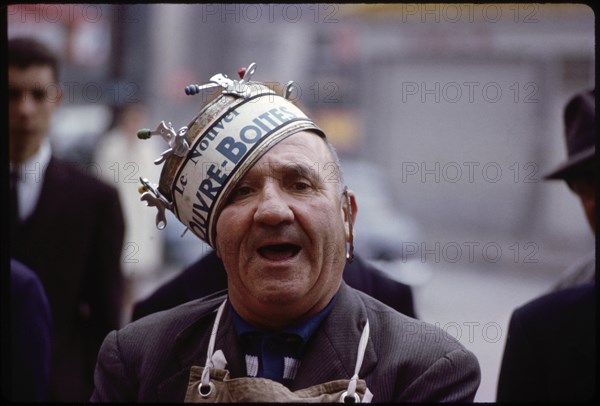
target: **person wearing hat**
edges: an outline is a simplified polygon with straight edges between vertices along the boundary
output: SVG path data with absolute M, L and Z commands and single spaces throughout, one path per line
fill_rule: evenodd
M 170 145 L 156 162 L 164 164 L 158 185 L 142 178 L 142 199 L 157 210 L 157 225 L 165 227 L 165 210 L 171 210 L 188 229 L 216 250 L 226 270 L 228 293 L 197 299 L 165 311 L 149 315 L 108 334 L 98 355 L 92 401 L 215 402 L 472 401 L 481 379 L 477 357 L 442 329 L 404 315 L 348 285 L 341 279 L 345 263 L 352 260 L 353 225 L 357 212 L 357 197 L 345 187 L 336 153 L 321 130 L 288 99 L 294 85 L 285 86 L 283 98 L 262 83 L 249 80 L 255 69 L 254 63 L 241 73 L 239 81 L 218 73 L 206 85 L 189 85 L 186 93 L 193 94 L 215 87 L 223 92 L 203 108 L 189 126 L 176 129 L 162 121 L 155 131 L 139 131 L 139 137 L 162 136 Z
M 563 180 L 569 188 L 580 200 L 588 223 L 594 235 L 596 227 L 595 192 L 596 165 L 595 152 L 596 135 L 595 128 L 595 89 L 577 95 L 568 103 L 564 114 L 566 143 L 569 159 L 544 177 L 549 180 Z M 595 281 L 595 250 L 565 271 L 559 282 L 554 289 L 558 290 L 575 285 Z
M 560 282 L 555 290 L 531 301 L 514 310 L 510 319 L 507 339 L 502 360 L 497 390 L 497 401 L 570 401 L 590 401 L 596 397 L 596 320 L 595 253 L 585 264 L 569 271 L 568 276 Z M 567 104 L 564 115 L 568 160 L 544 178 L 564 180 L 570 188 L 580 199 L 592 230 L 595 235 L 595 101 L 594 90 L 575 95 Z

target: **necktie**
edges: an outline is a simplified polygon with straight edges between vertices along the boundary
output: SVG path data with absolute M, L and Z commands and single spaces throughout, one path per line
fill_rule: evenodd
M 242 343 L 247 353 L 246 357 L 247 371 L 249 376 L 255 376 L 268 378 L 280 382 L 294 379 L 299 365 L 300 348 L 303 342 L 302 338 L 296 334 L 280 333 L 268 334 L 255 331 L 253 332 L 247 332 L 242 334 Z

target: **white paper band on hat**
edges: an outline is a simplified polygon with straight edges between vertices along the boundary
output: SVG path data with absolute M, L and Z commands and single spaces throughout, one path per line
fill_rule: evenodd
M 313 130 L 321 134 L 321 130 L 296 106 L 284 98 L 271 93 L 267 93 L 248 98 L 213 121 L 194 141 L 186 158 L 181 162 L 171 188 L 174 212 L 181 222 L 197 236 L 214 247 L 214 243 L 217 215 L 228 194 L 252 165 L 269 149 L 278 142 L 290 135 L 302 130 Z

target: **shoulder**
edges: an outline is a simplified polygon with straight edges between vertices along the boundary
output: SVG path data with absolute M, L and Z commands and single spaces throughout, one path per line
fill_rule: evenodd
M 14 289 L 25 290 L 36 289 L 42 285 L 39 279 L 35 273 L 29 268 L 18 260 L 12 259 L 10 260 L 11 278 L 11 287 Z
M 584 306 L 593 305 L 595 298 L 595 283 L 588 283 L 586 284 L 572 287 L 548 293 L 530 301 L 516 309 L 514 313 L 519 316 L 527 319 L 552 317 Z
M 225 295 L 218 295 L 194 300 L 170 309 L 150 314 L 126 325 L 117 332 L 120 341 L 141 343 L 143 339 L 146 346 L 165 346 L 176 339 L 177 335 L 205 320 L 211 322 L 217 307 L 225 300 Z
M 376 299 L 356 289 L 352 289 L 352 295 L 366 310 L 371 327 L 373 342 L 384 351 L 398 352 L 400 348 L 406 354 L 414 355 L 418 353 L 424 362 L 429 357 L 430 363 L 455 351 L 462 353 L 469 358 L 475 358 L 459 341 L 442 329 L 430 323 L 407 316 L 399 312 Z
M 514 341 L 518 336 L 541 343 L 547 343 L 565 339 L 588 329 L 590 325 L 595 324 L 596 300 L 595 282 L 548 293 L 528 302 L 514 310 L 510 318 L 508 339 Z
M 184 396 L 189 367 L 205 356 L 208 339 L 216 313 L 216 309 L 224 299 L 224 295 L 209 300 L 201 299 L 184 304 L 172 309 L 152 314 L 130 323 L 119 330 L 114 330 L 105 337 L 98 354 L 95 372 L 95 382 L 96 388 L 92 399 L 99 401 L 105 400 L 156 401 L 156 396 Z
M 10 305 L 12 328 L 16 331 L 20 331 L 24 336 L 20 338 L 26 340 L 25 335 L 31 339 L 35 338 L 37 334 L 44 335 L 48 335 L 52 318 L 52 314 L 46 293 L 41 281 L 35 272 L 17 260 L 11 259 L 10 266 L 10 287 L 11 291 L 10 300 Z M 28 331 L 33 328 L 36 331 Z
M 481 372 L 478 360 L 475 355 L 452 336 L 437 326 L 402 314 L 373 298 L 353 288 L 348 294 L 348 301 L 354 302 L 348 312 L 361 314 L 360 308 L 363 308 L 370 325 L 370 338 L 365 359 L 376 363 L 373 372 L 366 378 L 377 392 L 380 399 L 394 399 L 415 402 L 472 400 L 480 381 Z M 393 381 L 392 385 L 383 383 Z
M 203 342 L 210 333 L 218 305 L 223 301 L 217 300 L 205 301 L 199 299 L 168 310 L 154 313 L 130 323 L 118 330 L 114 330 L 105 337 L 98 354 L 98 362 L 102 369 L 119 370 L 127 371 L 126 375 L 140 379 L 144 376 L 151 381 L 175 373 L 179 368 L 175 367 L 174 361 L 179 362 L 190 355 L 201 356 Z
M 11 296 L 11 302 L 14 306 L 16 303 L 33 307 L 38 304 L 44 307 L 48 307 L 46 294 L 41 281 L 35 272 L 22 263 L 12 258 L 10 261 L 11 288 L 12 292 L 17 294 Z

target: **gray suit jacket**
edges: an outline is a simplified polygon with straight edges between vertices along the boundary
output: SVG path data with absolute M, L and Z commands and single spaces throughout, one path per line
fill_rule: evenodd
M 354 373 L 358 344 L 365 321 L 369 319 L 371 333 L 359 377 L 365 380 L 369 389 L 374 395 L 373 402 L 388 402 L 392 401 L 413 402 L 472 401 L 480 382 L 480 369 L 476 357 L 448 334 L 432 325 L 405 316 L 365 294 L 342 283 L 334 308 L 312 337 L 295 379 L 289 389 L 295 390 L 338 379 L 349 379 Z M 102 345 L 95 373 L 95 389 L 91 401 L 108 401 L 183 402 L 186 391 L 191 365 L 204 366 L 209 338 L 217 307 L 224 299 L 224 295 L 216 298 L 195 300 L 166 311 L 152 314 L 109 334 Z M 244 354 L 238 344 L 232 319 L 226 307 L 221 320 L 216 340 L 215 350 L 222 349 L 228 362 L 227 366 L 232 378 L 246 376 Z

